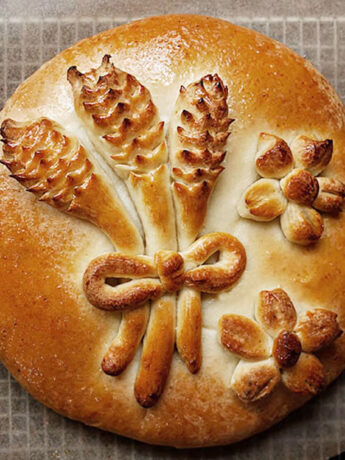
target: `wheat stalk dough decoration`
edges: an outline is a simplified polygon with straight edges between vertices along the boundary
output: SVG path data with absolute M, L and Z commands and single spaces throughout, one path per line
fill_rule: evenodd
M 175 214 L 170 189 L 170 174 L 167 166 L 168 152 L 164 136 L 164 123 L 159 120 L 157 110 L 147 89 L 132 76 L 116 68 L 110 61 L 110 56 L 105 56 L 100 67 L 82 75 L 74 66 L 68 70 L 68 77 L 73 89 L 76 111 L 88 128 L 89 135 L 94 144 L 117 174 L 124 179 L 142 221 L 146 238 L 146 252 L 149 256 L 163 250 L 177 251 Z M 195 96 L 190 105 L 200 100 L 197 110 L 202 115 L 194 121 L 194 146 L 204 150 L 189 153 L 194 159 L 193 166 L 206 166 L 204 177 L 200 177 L 195 169 L 186 172 L 177 168 L 172 169 L 174 174 L 187 181 L 202 181 L 195 188 L 175 182 L 173 190 L 183 200 L 178 209 L 182 209 L 184 225 L 188 225 L 188 213 L 192 227 L 187 232 L 188 243 L 192 242 L 200 231 L 206 212 L 207 201 L 221 168 L 214 167 L 223 159 L 224 154 L 212 151 L 219 146 L 223 146 L 228 135 L 227 130 L 231 120 L 223 119 L 227 114 L 226 91 L 218 78 L 209 76 L 198 83 L 182 90 Z M 138 401 L 145 407 L 153 405 L 163 391 L 170 367 L 175 341 L 175 295 L 167 293 L 155 301 L 157 294 L 153 293 L 146 298 L 153 300 L 148 327 L 144 343 L 140 366 L 135 385 L 135 393 Z M 182 328 L 184 332 L 178 334 L 178 343 L 183 340 L 187 343 L 192 335 L 198 343 L 194 346 L 196 357 L 189 358 L 189 362 L 194 361 L 198 367 L 192 370 L 197 371 L 200 365 L 200 345 L 201 321 L 194 312 L 191 321 Z M 88 293 L 96 290 L 88 272 L 84 284 Z M 197 304 L 197 314 L 200 318 L 200 295 L 196 294 L 189 300 Z M 183 360 L 190 351 L 182 346 L 179 350 Z M 219 134 L 216 127 L 219 117 L 223 123 L 219 125 L 224 132 Z M 189 142 L 185 134 L 183 142 L 188 145 L 193 142 L 191 137 Z M 173 256 L 164 262 L 166 266 L 173 263 Z M 197 93 L 198 88 L 204 92 L 204 100 Z M 183 239 L 180 243 L 180 249 L 187 249 Z M 143 288 L 143 279 L 136 283 Z M 181 140 L 183 127 L 179 127 Z M 128 286 L 122 286 L 122 291 L 127 290 Z M 189 175 L 196 175 L 194 180 Z M 190 119 L 190 130 L 193 123 Z M 189 200 L 189 205 L 183 195 Z M 139 299 L 137 305 L 143 302 Z
M 169 173 L 166 163 L 168 155 L 164 134 L 164 123 L 159 121 L 156 107 L 153 103 L 149 91 L 131 75 L 116 68 L 110 61 L 110 56 L 105 55 L 100 67 L 82 75 L 74 66 L 68 70 L 68 77 L 73 89 L 76 112 L 86 124 L 89 136 L 97 148 L 116 173 L 124 179 L 142 222 L 146 238 L 146 254 L 151 255 L 161 249 L 176 249 L 175 221 L 171 196 L 169 188 Z M 135 384 L 135 394 L 138 401 L 145 407 L 153 405 L 158 399 L 163 390 L 170 366 L 174 347 L 175 311 L 175 299 L 173 295 L 168 294 L 152 303 L 148 328 L 144 342 L 140 365 Z M 124 370 L 114 368 L 113 363 L 119 359 L 110 351 L 107 366 L 116 375 Z M 143 314 L 140 330 L 146 328 L 147 314 Z M 127 322 L 127 314 L 122 321 Z
M 68 133 L 54 121 L 44 118 L 31 123 L 18 123 L 9 119 L 4 121 L 1 129 L 4 145 L 3 152 L 5 157 L 0 161 L 9 168 L 13 177 L 25 186 L 27 190 L 35 194 L 38 198 L 60 210 L 92 222 L 104 231 L 111 239 L 116 249 L 127 254 L 137 254 L 143 251 L 143 242 L 139 232 L 128 214 L 109 180 L 78 140 Z M 126 314 L 126 321 L 122 322 L 119 332 L 101 364 L 104 371 L 119 373 L 126 368 L 133 358 L 145 331 L 148 314 L 148 309 L 143 308 Z
M 182 86 L 175 108 L 175 114 L 170 126 L 170 140 L 172 153 L 171 157 L 173 182 L 173 194 L 177 218 L 179 249 L 184 250 L 193 242 L 200 232 L 206 216 L 208 201 L 218 177 L 223 170 L 221 164 L 227 154 L 224 150 L 227 139 L 230 133 L 229 126 L 234 120 L 228 117 L 227 89 L 218 75 L 207 75 L 198 82 L 190 84 L 186 88 Z M 190 371 L 194 373 L 200 369 L 201 363 L 201 332 L 202 322 L 200 293 L 196 289 L 183 288 L 178 295 L 178 301 L 176 341 L 179 353 Z

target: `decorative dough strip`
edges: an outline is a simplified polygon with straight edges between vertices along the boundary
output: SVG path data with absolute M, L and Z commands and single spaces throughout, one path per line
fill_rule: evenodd
M 141 219 L 146 237 L 146 253 L 152 255 L 159 249 L 176 249 L 175 219 L 170 189 L 170 176 L 166 163 L 168 155 L 164 134 L 164 123 L 159 120 L 157 110 L 151 98 L 150 92 L 131 75 L 116 68 L 110 61 L 110 56 L 105 55 L 99 67 L 83 74 L 73 67 L 68 70 L 68 79 L 72 86 L 76 111 L 87 127 L 89 135 L 98 150 L 118 174 L 124 179 Z M 149 325 L 144 343 L 140 367 L 135 386 L 135 393 L 139 403 L 146 407 L 155 403 L 163 390 L 167 378 L 174 349 L 175 327 L 175 297 L 168 295 L 152 303 Z M 162 335 L 161 323 L 166 325 Z
M 152 302 L 149 324 L 145 335 L 140 365 L 136 379 L 134 390 L 135 396 L 140 405 L 146 408 L 152 407 L 159 399 L 164 390 L 167 378 L 170 370 L 175 341 L 175 318 L 176 302 L 175 295 L 165 295 L 156 301 Z
M 106 374 L 116 376 L 121 374 L 133 360 L 139 345 L 145 333 L 149 316 L 149 309 L 147 305 L 142 308 L 124 313 L 117 336 L 115 337 L 103 359 L 102 364 L 102 369 Z
M 135 77 L 115 67 L 110 61 L 110 55 L 105 55 L 100 66 L 82 75 L 74 66 L 68 70 L 68 79 L 72 86 L 76 111 L 79 117 L 84 121 L 91 139 L 97 149 L 118 175 L 124 179 L 142 221 L 146 237 L 146 254 L 152 254 L 159 249 L 175 249 L 176 243 L 174 211 L 169 189 L 170 179 L 167 165 L 168 153 L 164 135 L 164 122 L 160 121 L 149 91 L 137 81 Z
M 216 74 L 203 77 L 199 82 L 190 84 L 187 88 L 181 87 L 175 110 L 175 121 L 171 125 L 170 137 L 172 146 L 172 157 L 173 193 L 177 218 L 178 239 L 180 249 L 185 249 L 193 242 L 200 232 L 206 216 L 208 201 L 219 175 L 224 169 L 221 165 L 226 153 L 224 149 L 229 133 L 229 127 L 233 120 L 228 117 L 227 90 L 219 76 Z M 201 364 L 201 300 L 200 293 L 190 289 L 183 289 L 179 295 L 177 319 L 177 347 L 180 355 L 192 373 L 198 372 Z

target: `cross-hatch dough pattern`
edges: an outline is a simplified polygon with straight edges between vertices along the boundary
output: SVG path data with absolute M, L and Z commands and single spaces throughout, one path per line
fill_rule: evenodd
M 191 373 L 198 372 L 202 363 L 201 342 L 202 319 L 201 308 L 201 292 L 212 294 L 228 290 L 238 281 L 246 266 L 246 253 L 241 243 L 231 235 L 219 232 L 205 235 L 196 240 L 202 229 L 210 196 L 221 173 L 231 122 L 227 103 L 228 91 L 218 75 L 208 75 L 180 90 L 170 128 L 172 173 L 168 167 L 169 154 L 162 122 L 148 90 L 133 76 L 116 68 L 107 54 L 99 67 L 83 74 L 74 66 L 66 73 L 73 90 L 75 109 L 96 149 L 125 183 L 141 220 L 145 235 L 145 244 L 116 192 L 98 164 L 76 138 L 47 117 L 26 124 L 5 119 L 1 129 L 4 145 L 2 162 L 9 168 L 14 178 L 48 204 L 94 223 L 109 236 L 118 252 L 101 256 L 90 262 L 83 279 L 84 291 L 90 303 L 98 308 L 123 312 L 121 325 L 102 362 L 103 372 L 115 376 L 121 374 L 132 361 L 145 334 L 139 368 L 134 387 L 135 398 L 144 407 L 151 407 L 157 402 L 165 387 L 176 343 L 178 353 Z M 281 290 L 262 292 L 256 316 L 263 328 L 250 319 L 236 315 L 224 315 L 219 322 L 221 342 L 230 351 L 242 357 L 232 378 L 232 388 L 240 399 L 254 401 L 270 393 L 280 378 L 291 391 L 316 393 L 323 385 L 323 366 L 312 353 L 334 341 L 341 333 L 334 313 L 321 308 L 306 313 L 308 319 L 301 318 L 296 326 L 296 313 L 289 297 Z M 290 148 L 282 138 L 261 133 L 256 163 L 258 173 L 264 177 L 246 191 L 239 212 L 244 217 L 267 221 L 283 214 L 281 227 L 289 240 L 306 245 L 320 238 L 323 229 L 322 218 L 312 207 L 325 212 L 339 212 L 345 195 L 345 186 L 335 179 L 315 178 L 330 162 L 332 155 L 332 140 L 318 141 L 299 136 Z M 202 265 L 218 252 L 220 256 L 215 263 Z M 291 218 L 290 205 L 298 208 Z M 269 334 L 274 340 L 271 354 Z

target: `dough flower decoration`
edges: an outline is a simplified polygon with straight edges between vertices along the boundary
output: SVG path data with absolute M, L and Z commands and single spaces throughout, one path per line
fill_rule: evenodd
M 323 365 L 314 353 L 332 344 L 342 333 L 337 320 L 337 316 L 334 312 L 321 308 L 315 308 L 304 312 L 298 316 L 292 301 L 286 292 L 281 289 L 275 289 L 271 291 L 261 291 L 255 307 L 255 317 L 256 321 L 244 316 L 232 314 L 223 315 L 219 321 L 219 332 L 222 345 L 240 358 L 231 379 L 231 388 L 241 400 L 249 402 L 257 401 L 270 394 L 279 382 L 283 383 L 290 391 L 306 395 L 316 395 L 325 385 L 325 374 Z
M 326 177 L 318 177 L 332 160 L 333 142 L 329 139 L 320 141 L 301 135 L 294 139 L 290 147 L 283 139 L 271 134 L 261 133 L 259 137 L 255 163 L 257 173 L 262 177 L 244 191 L 238 206 L 238 211 L 241 217 L 261 222 L 269 222 L 280 216 L 280 224 L 285 237 L 291 242 L 302 245 L 308 245 L 316 242 L 321 238 L 324 228 L 323 218 L 320 212 L 325 213 L 336 214 L 341 210 L 345 195 L 345 185 L 337 179 Z
M 4 144 L 1 162 L 11 171 L 11 176 L 42 201 L 65 213 L 87 220 L 101 229 L 111 240 L 116 251 L 90 261 L 83 278 L 84 291 L 92 306 L 123 313 L 119 329 L 101 361 L 102 370 L 109 376 L 117 376 L 124 372 L 137 353 L 141 352 L 139 366 L 134 385 L 134 395 L 142 407 L 151 407 L 158 401 L 166 385 L 176 344 L 178 353 L 191 373 L 199 372 L 202 360 L 201 338 L 202 328 L 201 292 L 213 294 L 230 289 L 243 273 L 246 262 L 246 253 L 241 243 L 231 235 L 219 232 L 199 237 L 206 216 L 209 198 L 223 169 L 222 163 L 226 154 L 226 142 L 230 132 L 229 127 L 233 120 L 228 116 L 227 89 L 218 75 L 208 75 L 181 88 L 170 125 L 171 153 L 168 148 L 164 126 L 150 93 L 134 76 L 114 66 L 109 55 L 105 55 L 100 65 L 83 73 L 74 66 L 67 70 L 67 79 L 71 85 L 75 110 L 95 148 L 95 154 L 91 154 L 76 137 L 55 121 L 45 118 L 23 122 L 7 119 L 2 124 L 0 133 Z M 100 165 L 98 155 L 102 156 L 127 188 L 143 228 L 143 236 L 115 189 L 113 176 Z M 213 264 L 207 263 L 210 256 L 219 254 L 219 259 Z

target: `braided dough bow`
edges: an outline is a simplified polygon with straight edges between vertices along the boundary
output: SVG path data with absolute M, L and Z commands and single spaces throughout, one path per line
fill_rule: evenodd
M 205 293 L 217 293 L 229 289 L 240 277 L 245 267 L 246 257 L 244 247 L 234 236 L 224 233 L 218 232 L 205 235 L 200 238 L 186 251 L 179 253 L 172 251 L 158 251 L 153 258 L 148 256 L 129 256 L 117 253 L 107 254 L 94 259 L 89 265 L 84 275 L 84 290 L 91 304 L 99 308 L 107 310 L 123 311 L 133 309 L 150 300 L 156 299 L 168 292 L 173 292 L 186 286 Z M 133 280 L 112 287 L 106 283 L 108 278 L 115 278 L 119 280 L 127 277 Z M 203 265 L 205 261 L 219 251 L 219 259 L 216 263 Z

